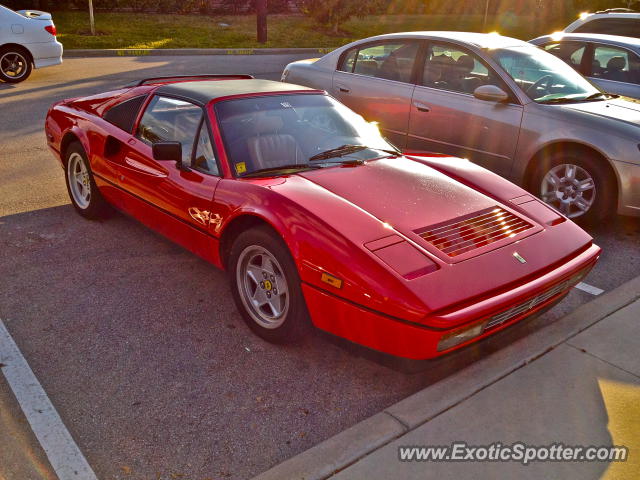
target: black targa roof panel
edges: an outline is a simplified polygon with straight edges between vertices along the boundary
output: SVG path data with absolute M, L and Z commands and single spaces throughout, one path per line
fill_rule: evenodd
M 172 83 L 160 86 L 156 91 L 157 94 L 175 95 L 192 101 L 201 104 L 205 104 L 217 98 L 235 95 L 242 95 L 258 93 L 302 91 L 312 91 L 313 89 L 307 87 L 275 81 L 255 79 L 238 79 L 234 80 L 192 81 Z

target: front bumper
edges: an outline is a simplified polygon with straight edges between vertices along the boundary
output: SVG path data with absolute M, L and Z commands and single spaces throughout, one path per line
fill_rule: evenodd
M 615 161 L 614 164 L 618 174 L 619 184 L 619 196 L 618 213 L 623 215 L 640 216 L 640 165 L 623 162 Z
M 461 348 L 502 330 L 545 309 L 568 293 L 573 286 L 586 276 L 599 257 L 600 248 L 592 244 L 587 250 L 555 269 L 494 299 L 492 311 L 487 311 L 485 302 L 467 306 L 459 312 L 452 312 L 452 316 L 459 319 L 462 314 L 466 319 L 464 327 L 485 319 L 490 327 L 485 327 L 481 334 L 463 343 L 438 352 L 438 343 L 461 328 L 458 322 L 453 328 L 442 328 L 418 324 L 386 315 L 363 306 L 350 302 L 309 284 L 303 284 L 303 291 L 312 321 L 318 328 L 351 341 L 391 355 L 418 360 L 433 358 Z

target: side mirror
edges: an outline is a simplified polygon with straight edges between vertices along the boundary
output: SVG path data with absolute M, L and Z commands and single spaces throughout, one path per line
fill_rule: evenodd
M 152 152 L 154 160 L 163 161 L 175 161 L 179 170 L 189 170 L 188 166 L 184 165 L 182 159 L 182 146 L 180 142 L 174 141 L 155 142 L 152 146 Z
M 483 85 L 476 88 L 473 93 L 474 97 L 478 99 L 483 100 L 497 102 L 504 102 L 509 99 L 509 95 L 503 90 L 499 87 L 494 85 Z

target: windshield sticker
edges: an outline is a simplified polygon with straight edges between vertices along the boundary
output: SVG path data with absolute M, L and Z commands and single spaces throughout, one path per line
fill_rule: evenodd
M 247 171 L 245 162 L 240 162 L 235 164 L 235 169 L 237 174 L 241 174 L 246 172 Z

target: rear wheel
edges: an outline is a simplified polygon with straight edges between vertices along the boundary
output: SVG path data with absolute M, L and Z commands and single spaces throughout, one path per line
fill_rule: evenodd
M 80 143 L 74 142 L 67 149 L 65 159 L 65 175 L 68 192 L 73 205 L 77 212 L 86 218 L 92 219 L 101 218 L 107 209 L 107 204 L 100 193 L 96 184 L 84 149 Z
M 548 161 L 538 167 L 532 182 L 532 192 L 566 216 L 573 220 L 584 223 L 595 222 L 615 213 L 616 196 L 616 189 L 615 180 L 602 161 L 588 154 L 569 153 L 559 153 L 553 155 Z
M 7 47 L 0 49 L 0 79 L 8 83 L 18 83 L 24 81 L 29 77 L 32 71 L 32 63 L 28 54 L 23 49 L 16 47 Z
M 300 281 L 294 261 L 282 239 L 270 229 L 266 227 L 259 227 L 242 232 L 236 239 L 231 248 L 229 263 L 229 272 L 234 300 L 245 321 L 252 331 L 267 341 L 281 343 L 299 340 L 304 334 L 309 324 L 307 309 L 302 293 Z

